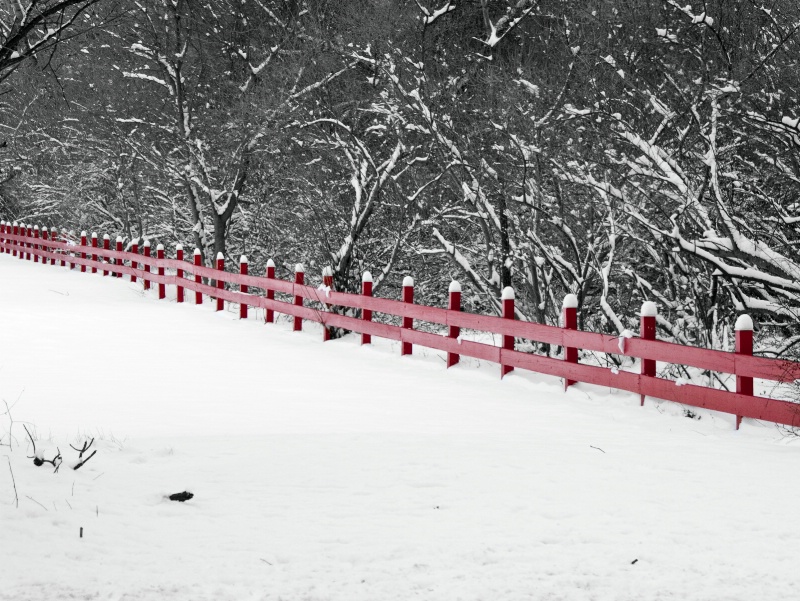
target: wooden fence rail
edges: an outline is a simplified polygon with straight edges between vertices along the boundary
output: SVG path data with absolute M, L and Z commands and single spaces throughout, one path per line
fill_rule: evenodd
M 204 295 L 216 300 L 217 311 L 223 309 L 225 301 L 240 305 L 240 317 L 247 318 L 247 306 L 266 309 L 266 322 L 274 322 L 274 312 L 292 316 L 295 330 L 301 329 L 304 320 L 323 324 L 324 340 L 330 339 L 329 328 L 338 327 L 361 334 L 362 344 L 369 344 L 372 336 L 400 341 L 402 354 L 412 354 L 414 344 L 446 352 L 448 368 L 457 363 L 461 355 L 499 363 L 502 377 L 516 367 L 562 378 L 566 386 L 581 382 L 634 392 L 643 399 L 647 396 L 736 415 L 736 428 L 744 417 L 795 427 L 800 425 L 800 404 L 778 399 L 754 396 L 753 378 L 785 383 L 800 379 L 800 363 L 753 356 L 753 321 L 744 314 L 736 322 L 736 349 L 733 353 L 686 346 L 655 339 L 656 304 L 646 301 L 641 310 L 640 337 L 615 336 L 577 330 L 577 299 L 571 294 L 564 299 L 562 327 L 514 320 L 514 291 L 508 287 L 502 294 L 503 317 L 461 312 L 461 289 L 456 281 L 450 284 L 448 309 L 413 303 L 414 281 L 408 276 L 403 283 L 403 300 L 372 297 L 372 277 L 365 272 L 361 295 L 333 291 L 330 271 L 324 270 L 321 287 L 305 285 L 303 266 L 297 265 L 293 282 L 274 278 L 274 263 L 268 261 L 266 277 L 249 275 L 247 257 L 240 258 L 238 274 L 224 271 L 224 257 L 218 255 L 215 268 L 200 265 L 200 252 L 195 250 L 190 261 L 183 260 L 183 247 L 176 248 L 177 259 L 166 258 L 161 244 L 153 257 L 149 241 L 144 240 L 142 255 L 134 243 L 129 251 L 123 251 L 120 237 L 112 250 L 108 235 L 99 246 L 97 235 L 82 233 L 79 243 L 67 237 L 61 230 L 0 222 L 0 252 L 23 259 L 65 266 L 113 277 L 128 275 L 133 282 L 141 280 L 145 289 L 158 285 L 158 297 L 164 299 L 166 285 L 176 286 L 178 303 L 185 300 L 184 290 L 195 291 L 195 303 L 202 303 Z M 656 377 L 656 361 L 736 375 L 736 392 Z M 641 359 L 638 373 L 579 363 L 578 349 Z M 514 339 L 523 339 L 563 347 L 563 359 L 515 351 Z M 461 339 L 462 328 L 501 335 L 501 346 Z M 446 326 L 444 335 L 414 329 L 414 319 Z M 372 320 L 375 312 L 401 318 L 401 327 Z M 360 318 L 332 311 L 333 307 L 359 310 Z M 291 297 L 291 301 L 276 300 L 275 293 Z M 264 290 L 265 296 L 250 294 L 253 289 Z M 225 289 L 225 283 L 240 289 Z M 216 284 L 203 284 L 203 278 Z

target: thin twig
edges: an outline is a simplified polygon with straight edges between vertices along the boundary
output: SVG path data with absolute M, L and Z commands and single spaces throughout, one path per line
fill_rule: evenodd
M 36 457 L 36 446 L 34 440 L 32 436 L 28 430 L 26 425 L 24 424 L 23 423 L 23 427 L 28 435 L 29 439 L 30 439 L 33 446 L 34 456 L 27 458 L 31 459 Z
M 266 559 L 260 558 L 261 561 L 271 566 L 274 565 L 266 560 Z
M 48 509 L 43 505 L 42 504 L 31 497 L 26 495 L 26 499 L 27 498 L 41 506 L 46 511 L 48 511 Z
M 600 451 L 604 453 L 605 455 L 605 451 L 602 449 L 601 448 L 590 445 L 590 448 L 592 448 Z
M 15 499 L 16 507 L 17 509 L 19 507 L 19 503 L 15 480 L 12 467 L 10 461 L 10 457 L 6 456 L 8 462 L 10 473 L 11 471 L 12 482 L 15 494 Z

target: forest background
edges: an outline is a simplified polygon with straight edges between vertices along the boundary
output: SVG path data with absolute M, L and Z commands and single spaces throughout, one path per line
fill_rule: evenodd
M 417 0 L 0 0 L 0 212 L 4 219 L 123 237 L 127 244 L 145 236 L 155 243 L 201 248 L 207 265 L 219 251 L 234 260 L 247 254 L 251 273 L 260 274 L 271 257 L 283 278 L 301 261 L 313 277 L 330 265 L 336 290 L 359 291 L 363 271 L 372 271 L 378 295 L 396 297 L 403 275 L 414 275 L 419 302 L 444 304 L 450 279 L 462 281 L 467 310 L 497 312 L 502 288 L 514 286 L 519 318 L 557 325 L 564 294 L 577 294 L 581 328 L 618 334 L 638 327 L 637 311 L 645 299 L 658 303 L 660 335 L 678 342 L 730 350 L 733 323 L 740 312 L 753 314 L 770 354 L 791 356 L 800 337 L 800 261 L 797 225 L 800 220 L 800 5 L 794 0 L 720 0 L 682 5 L 673 0 Z

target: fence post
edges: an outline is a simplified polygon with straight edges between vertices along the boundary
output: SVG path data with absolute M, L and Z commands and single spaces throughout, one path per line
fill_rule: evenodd
M 642 305 L 640 315 L 640 338 L 647 340 L 656 340 L 656 329 L 657 307 L 654 301 L 645 301 Z M 641 367 L 640 371 L 641 375 L 652 377 L 656 376 L 656 361 L 652 359 L 641 359 Z M 640 405 L 643 406 L 645 401 L 646 395 L 640 393 Z
M 91 273 L 95 274 L 97 271 L 96 263 L 98 260 L 98 255 L 93 251 L 92 258 L 93 264 L 91 269 Z M 91 236 L 91 244 L 93 249 L 96 249 L 98 246 L 98 239 L 97 235 L 94 231 Z
M 295 285 L 304 285 L 304 268 L 302 264 L 298 263 L 295 267 Z M 302 331 L 302 318 L 295 315 L 293 325 L 293 331 Z M 294 306 L 303 306 L 303 298 L 298 295 L 294 295 Z
M 6 240 L 5 238 L 6 226 L 6 222 L 3 220 L 0 224 L 0 240 L 3 244 L 3 248 L 0 248 L 0 252 L 4 253 L 6 252 L 5 247 L 4 245 Z
M 414 279 L 410 276 L 405 276 L 402 283 L 402 301 L 405 303 L 413 304 L 414 300 Z M 401 342 L 401 356 L 413 354 L 413 345 L 409 342 Z M 413 329 L 413 318 L 409 317 L 403 317 L 402 322 L 402 329 Z
M 103 239 L 103 250 L 110 250 L 110 238 L 108 234 L 104 234 Z M 110 261 L 109 257 L 103 257 L 103 261 L 106 266 Z M 103 273 L 104 278 L 109 275 L 108 269 L 104 268 Z
M 115 243 L 115 249 L 117 253 L 123 253 L 123 240 L 121 236 L 117 236 Z M 114 265 L 118 268 L 124 265 L 124 260 L 120 257 L 116 257 L 114 260 Z M 114 273 L 114 277 L 121 278 L 123 274 L 121 270 L 117 269 Z
M 224 265 L 224 256 L 222 252 L 218 252 L 216 259 L 216 270 L 222 272 L 225 270 Z M 216 311 L 224 311 L 224 300 L 219 296 L 217 296 L 216 301 Z M 224 289 L 224 281 L 217 277 L 216 280 L 216 288 L 220 290 Z
M 33 237 L 33 228 L 31 224 L 27 224 L 27 233 L 28 241 L 26 245 L 28 249 L 26 253 L 26 260 L 31 260 L 32 256 L 32 249 L 33 245 L 32 241 Z
M 515 320 L 515 293 L 512 287 L 503 288 L 501 295 L 502 305 L 502 317 L 506 319 Z M 503 335 L 502 346 L 503 350 L 514 350 L 514 336 L 507 335 Z M 501 364 L 501 378 L 515 369 L 511 366 Z
M 576 294 L 566 294 L 562 304 L 562 320 L 564 329 L 573 330 L 577 330 L 577 314 L 578 300 Z M 574 347 L 569 347 L 564 345 L 564 361 L 570 363 L 578 363 L 578 349 Z M 564 377 L 564 390 L 566 391 L 571 385 L 577 382 Z
M 741 314 L 735 323 L 735 353 L 742 355 L 753 355 L 753 322 L 750 316 L 746 314 Z M 736 392 L 739 394 L 754 396 L 754 385 L 753 378 L 736 375 Z M 736 429 L 738 430 L 741 424 L 742 416 L 736 415 Z
M 144 290 L 149 290 L 151 285 L 150 281 L 146 274 L 150 273 L 151 269 L 149 263 L 145 263 L 143 267 L 144 274 L 143 277 L 143 283 Z M 149 240 L 145 238 L 143 245 L 143 253 L 145 257 L 151 257 L 151 244 Z
M 462 290 L 460 284 L 454 280 L 450 284 L 448 290 L 449 293 L 448 310 L 461 312 L 461 296 Z M 448 353 L 447 358 L 447 368 L 454 366 L 460 361 L 460 355 L 456 353 Z M 448 331 L 449 338 L 458 339 L 460 335 L 460 327 L 456 326 L 449 326 Z
M 19 234 L 19 226 L 17 221 L 13 222 L 12 231 L 13 235 L 18 236 Z M 13 242 L 13 252 L 12 256 L 18 256 L 18 243 L 15 239 Z
M 158 243 L 157 248 L 157 260 L 159 261 L 157 274 L 161 277 L 165 276 L 165 268 L 163 264 L 163 261 L 165 257 L 164 248 L 163 244 Z M 158 283 L 158 299 L 165 299 L 166 294 L 166 284 L 162 281 Z
M 87 239 L 87 232 L 82 230 L 81 235 L 80 244 L 83 249 L 80 254 L 80 258 L 85 260 L 87 258 L 87 254 L 84 249 L 88 246 Z M 86 271 L 86 265 L 81 263 L 81 267 L 80 272 L 85 273 Z
M 202 256 L 201 252 L 199 248 L 195 248 L 193 252 L 193 260 L 194 266 L 198 267 L 202 265 Z M 203 297 L 201 291 L 195 291 L 195 304 L 200 306 L 203 302 Z M 200 284 L 202 281 L 202 276 L 195 272 L 194 280 L 196 284 Z
M 134 255 L 138 255 L 139 253 L 138 243 L 139 239 L 137 238 L 132 241 L 131 247 L 131 251 Z M 137 261 L 131 260 L 131 267 L 134 269 L 140 268 L 141 264 Z M 137 280 L 137 276 L 133 273 L 130 280 L 134 284 Z
M 322 276 L 323 281 L 322 286 L 323 288 L 322 293 L 327 296 L 333 288 L 333 274 L 331 266 L 323 267 Z M 323 321 L 322 325 L 323 327 L 323 341 L 329 341 L 331 338 L 331 329 Z M 330 309 L 330 304 L 325 303 L 326 307 Z
M 243 255 L 240 258 L 240 274 L 245 276 L 248 275 L 248 260 L 247 256 Z M 240 305 L 240 319 L 248 319 L 248 305 L 243 302 Z M 240 284 L 240 292 L 243 294 L 247 294 L 249 291 L 249 286 L 245 284 Z
M 373 293 L 373 279 L 371 274 L 369 271 L 365 271 L 362 276 L 362 296 L 372 297 Z M 367 321 L 372 321 L 372 311 L 368 309 L 362 309 L 362 320 Z M 363 333 L 361 335 L 361 344 L 371 344 L 371 334 Z
M 266 278 L 271 279 L 275 279 L 275 264 L 272 259 L 268 259 L 266 267 Z M 265 314 L 265 323 L 274 323 L 274 310 L 270 308 L 267 308 Z M 266 298 L 269 300 L 274 300 L 275 296 L 274 290 L 269 290 L 269 288 L 266 292 Z
M 58 242 L 59 240 L 58 230 L 54 227 L 55 228 L 51 228 L 51 240 Z M 64 251 L 60 251 L 61 258 L 60 261 L 61 266 L 64 267 L 66 263 L 64 256 Z M 56 260 L 54 256 L 51 264 L 54 265 L 56 264 Z M 54 249 L 54 252 L 57 252 L 57 249 Z M 59 237 L 63 238 L 63 235 Z
M 40 230 L 37 224 L 34 228 L 34 240 L 37 241 L 40 237 Z M 34 262 L 37 263 L 39 262 L 39 255 L 34 252 L 33 254 Z M 33 251 L 39 251 L 39 244 L 36 242 L 34 242 L 33 247 Z
M 49 237 L 49 232 L 48 227 L 44 226 L 41 231 L 41 237 L 42 241 L 41 250 L 44 252 L 49 252 L 51 247 L 47 244 Z M 42 258 L 42 264 L 46 265 L 48 262 L 47 256 L 43 255 Z
M 184 288 L 181 284 L 181 280 L 184 276 L 184 269 L 177 269 L 176 272 L 177 285 L 176 289 L 177 303 L 184 303 Z M 184 261 L 184 251 L 182 245 L 178 244 L 176 247 L 176 260 L 180 262 Z

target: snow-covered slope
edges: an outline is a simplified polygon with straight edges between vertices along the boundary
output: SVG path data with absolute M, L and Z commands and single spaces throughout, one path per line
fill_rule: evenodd
M 265 326 L 261 313 L 242 323 L 235 312 L 158 300 L 135 284 L 26 263 L 0 254 L 0 396 L 12 409 L 0 417 L 2 445 L 0 452 L 0 599 L 343 600 L 501 600 L 790 599 L 800 590 L 797 552 L 800 445 L 769 425 L 733 430 L 732 417 L 701 413 L 701 420 L 685 418 L 680 406 L 650 402 L 642 410 L 636 396 L 580 385 L 563 394 L 559 381 L 517 371 L 500 381 L 498 366 L 472 361 L 445 371 L 443 355 L 420 349 L 401 359 L 397 345 L 384 341 L 362 348 L 355 337 L 324 343 L 319 329 L 293 334 L 287 321 Z M 47 459 L 59 448 L 68 462 L 77 457 L 68 446 L 93 436 L 99 453 L 78 471 L 33 466 L 23 423 L 33 430 Z M 170 502 L 165 496 L 186 489 L 196 494 L 188 503 Z

